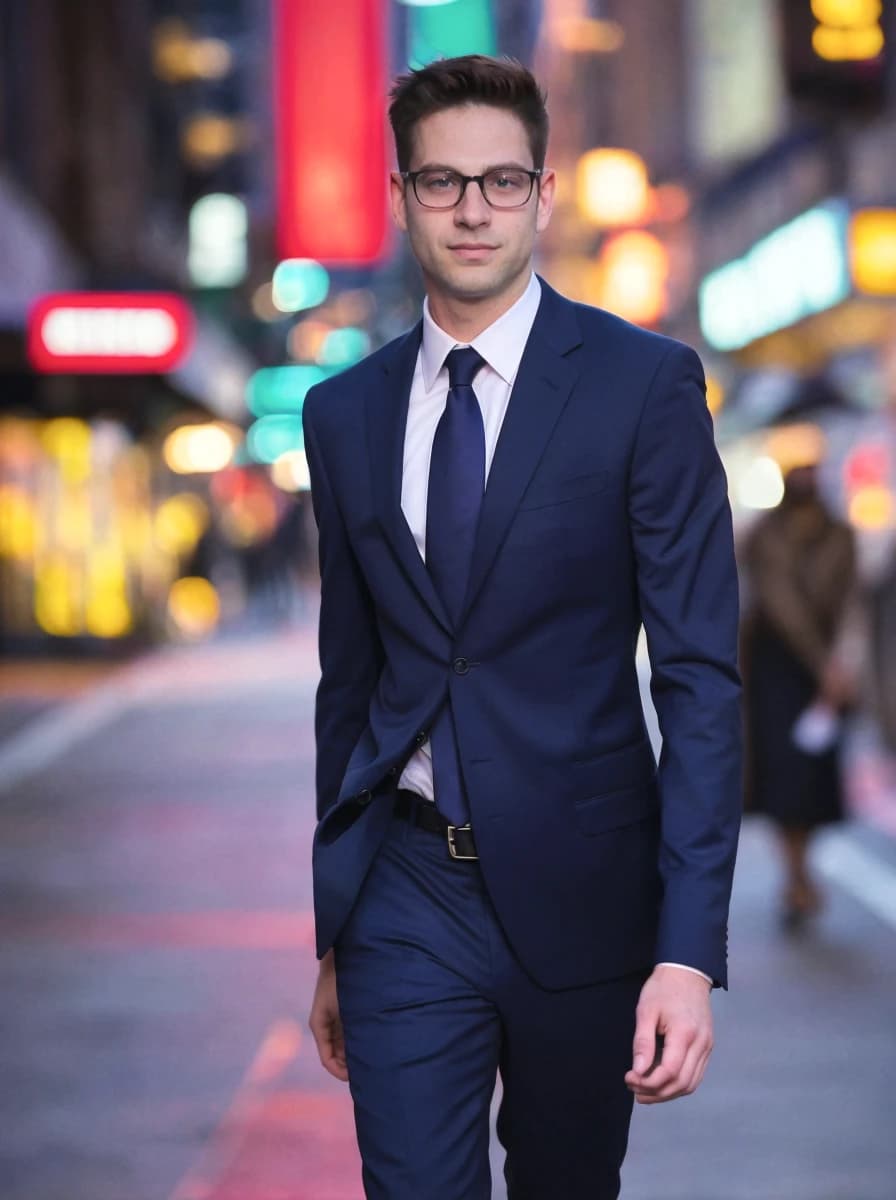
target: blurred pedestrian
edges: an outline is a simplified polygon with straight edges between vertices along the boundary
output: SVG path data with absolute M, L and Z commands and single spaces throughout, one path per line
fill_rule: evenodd
M 884 745 L 892 757 L 896 755 L 896 517 L 891 513 L 888 528 L 875 530 L 875 552 L 871 568 L 868 572 L 871 680 L 874 700 L 875 714 Z M 896 494 L 896 318 L 878 352 L 878 363 L 884 403 L 877 415 L 868 440 L 878 449 L 885 468 L 883 480 L 891 495 Z M 890 762 L 890 772 L 896 782 L 896 763 Z
M 818 491 L 816 462 L 794 464 L 786 474 L 784 495 L 780 505 L 760 518 L 747 540 L 744 558 L 749 602 L 742 645 L 748 733 L 747 775 L 751 810 L 768 814 L 776 828 L 785 872 L 780 911 L 785 924 L 794 927 L 821 907 L 820 887 L 809 871 L 808 848 L 814 829 L 843 819 L 840 755 L 843 716 L 856 698 L 854 670 L 837 649 L 856 586 L 856 549 L 851 528 L 831 514 Z
M 471 56 L 435 62 L 398 80 L 390 110 L 400 169 L 391 176 L 392 211 L 422 269 L 426 295 L 421 322 L 365 362 L 310 390 L 304 406 L 305 443 L 320 534 L 322 675 L 317 697 L 318 817 L 314 848 L 315 913 L 321 965 L 310 1022 L 324 1066 L 351 1086 L 367 1196 L 373 1200 L 489 1200 L 489 1110 L 498 1071 L 504 1088 L 498 1124 L 510 1200 L 614 1200 L 633 1104 L 671 1100 L 698 1087 L 712 1048 L 711 986 L 726 984 L 727 917 L 740 813 L 740 686 L 736 663 L 737 585 L 725 475 L 715 449 L 700 362 L 692 349 L 560 296 L 532 272 L 533 243 L 551 216 L 556 176 L 545 164 L 547 116 L 536 80 L 518 63 Z M 634 645 L 643 619 L 664 749 L 657 772 L 640 704 Z

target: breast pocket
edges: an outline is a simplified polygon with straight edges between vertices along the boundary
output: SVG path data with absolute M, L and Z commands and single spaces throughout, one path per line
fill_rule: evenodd
M 553 506 L 600 493 L 606 488 L 609 477 L 609 471 L 601 471 L 593 473 L 579 474 L 565 478 L 542 481 L 534 481 L 525 494 L 518 511 L 525 511 Z

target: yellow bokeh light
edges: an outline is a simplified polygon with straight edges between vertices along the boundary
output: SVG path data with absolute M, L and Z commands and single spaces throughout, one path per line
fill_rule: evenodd
M 811 10 L 816 19 L 822 24 L 844 28 L 866 26 L 876 23 L 882 13 L 882 0 L 811 0 Z
M 122 543 L 128 555 L 135 559 L 140 559 L 151 545 L 153 537 L 153 523 L 151 515 L 141 507 L 123 511 L 120 518 L 120 527 Z
M 724 403 L 725 395 L 724 389 L 720 381 L 714 376 L 707 374 L 706 379 L 706 393 L 707 405 L 711 414 L 715 415 L 720 411 Z
M 84 631 L 81 616 L 81 579 L 63 558 L 52 558 L 38 565 L 35 573 L 34 588 L 34 617 L 41 629 L 53 636 L 74 636 Z
M 168 615 L 175 629 L 181 636 L 190 639 L 199 639 L 210 635 L 217 626 L 220 616 L 220 603 L 217 591 L 209 581 L 200 577 L 188 576 L 177 580 L 171 587 L 168 599 Z
M 90 473 L 91 441 L 92 436 L 89 424 L 76 418 L 55 418 L 45 423 L 41 432 L 41 440 L 46 452 L 56 459 L 61 475 L 66 483 L 75 483 L 82 482 L 88 478 Z
M 850 522 L 858 529 L 869 531 L 881 531 L 893 528 L 896 511 L 893 492 L 887 487 L 880 485 L 872 485 L 858 489 L 850 499 L 848 513 Z
M 211 473 L 221 470 L 230 464 L 238 439 L 231 427 L 218 422 L 181 426 L 170 433 L 165 440 L 163 447 L 163 455 L 169 468 L 177 474 Z
M 175 555 L 180 555 L 192 549 L 198 541 L 207 526 L 209 518 L 208 508 L 201 498 L 190 493 L 180 493 L 167 499 L 159 506 L 154 519 L 154 533 L 156 542 L 163 551 Z
M 579 208 L 583 216 L 593 224 L 604 227 L 637 223 L 646 213 L 650 196 L 647 168 L 640 156 L 628 149 L 598 148 L 587 152 L 580 158 L 577 169 L 577 195 Z
M 125 594 L 118 591 L 109 591 L 90 597 L 85 607 L 85 625 L 88 632 L 97 637 L 110 639 L 123 636 L 130 632 L 133 626 L 133 616 Z
M 82 552 L 90 546 L 93 534 L 93 516 L 89 497 L 83 489 L 69 491 L 56 511 L 55 540 L 59 547 L 73 553 Z
M 30 560 L 34 554 L 37 537 L 37 526 L 36 515 L 31 498 L 24 490 L 10 485 L 0 486 L 0 556 L 22 562 Z
M 812 40 L 813 49 L 818 56 L 827 61 L 866 61 L 876 57 L 883 51 L 885 40 L 884 34 L 880 26 L 874 25 L 866 28 L 844 29 L 819 26 L 813 31 Z
M 669 269 L 668 254 L 663 243 L 653 235 L 644 231 L 630 231 L 613 237 L 606 245 L 601 257 L 603 272 L 603 306 L 631 321 L 651 324 L 661 317 L 666 305 L 666 287 Z
M 223 40 L 211 37 L 193 38 L 186 23 L 176 18 L 161 21 L 153 33 L 153 60 L 157 75 L 168 83 L 178 83 L 196 79 L 220 79 L 229 74 L 233 66 L 233 53 L 229 45 Z
M 567 16 L 558 19 L 549 25 L 548 31 L 551 39 L 561 50 L 571 53 L 611 54 L 621 49 L 625 40 L 624 28 L 618 22 L 582 16 Z
M 776 461 L 784 477 L 790 471 L 798 468 L 817 465 L 825 458 L 827 450 L 827 442 L 824 434 L 819 427 L 809 423 L 794 423 L 773 430 L 767 434 L 764 444 L 764 453 Z
M 896 296 L 896 209 L 864 209 L 854 213 L 850 221 L 849 242 L 852 274 L 855 285 L 859 290 L 871 295 Z
M 210 164 L 227 157 L 244 148 L 248 143 L 248 124 L 244 121 L 208 112 L 197 114 L 189 119 L 182 130 L 181 143 L 184 156 L 191 162 L 198 164 Z

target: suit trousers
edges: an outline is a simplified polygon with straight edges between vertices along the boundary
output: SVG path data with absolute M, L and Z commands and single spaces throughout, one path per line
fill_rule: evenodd
M 550 991 L 538 987 L 517 962 L 488 896 L 478 862 L 451 860 L 444 839 L 395 816 L 335 948 L 336 979 L 367 1200 L 490 1200 L 489 1115 L 498 1072 L 504 1089 L 496 1130 L 506 1153 L 505 1172 L 510 1200 L 616 1200 L 633 1105 L 623 1078 L 631 1063 L 636 1003 L 647 972 L 570 990 Z

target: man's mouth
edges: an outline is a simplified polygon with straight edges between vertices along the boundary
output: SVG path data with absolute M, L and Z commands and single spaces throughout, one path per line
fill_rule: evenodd
M 454 252 L 472 254 L 480 254 L 494 251 L 497 247 L 488 244 L 468 243 L 457 243 L 449 246 L 449 249 Z

